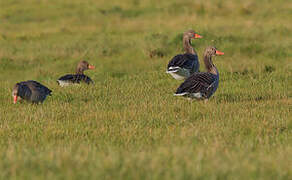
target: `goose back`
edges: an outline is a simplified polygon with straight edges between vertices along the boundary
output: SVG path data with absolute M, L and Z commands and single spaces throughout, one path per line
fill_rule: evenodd
M 180 96 L 185 96 L 193 98 L 202 99 L 209 98 L 213 95 L 217 88 L 219 84 L 219 76 L 208 72 L 198 72 L 200 73 L 195 73 L 193 74 L 182 83 L 178 88 L 175 94 L 175 95 Z
M 187 53 L 185 54 L 181 54 L 174 56 L 168 64 L 168 70 L 171 67 L 178 67 L 183 68 L 189 70 L 191 74 L 194 72 L 198 72 L 199 70 L 199 63 L 197 54 L 191 54 Z
M 65 86 L 76 83 L 79 84 L 81 82 L 85 82 L 83 83 L 90 84 L 94 82 L 87 76 L 83 74 L 69 74 L 64 76 L 63 76 L 58 79 L 57 81 L 60 86 Z
M 30 80 L 26 81 L 24 81 L 16 84 L 13 89 L 13 95 L 16 95 L 28 101 L 35 103 L 42 102 L 43 102 L 49 94 L 50 96 L 52 91 L 48 88 L 40 83 L 36 81 Z M 15 93 L 16 90 L 16 94 Z
M 214 47 L 207 47 L 204 54 L 204 61 L 207 72 L 196 72 L 191 75 L 178 87 L 176 91 L 175 96 L 184 96 L 192 98 L 201 99 L 207 99 L 211 97 L 214 94 L 218 87 L 219 83 L 219 73 L 216 67 L 213 63 L 212 61 L 212 57 L 216 55 L 223 55 L 224 53 L 219 51 Z

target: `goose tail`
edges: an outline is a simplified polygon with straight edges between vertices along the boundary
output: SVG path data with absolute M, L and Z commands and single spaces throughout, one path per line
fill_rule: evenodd
M 171 66 L 173 67 L 169 67 L 166 72 L 167 73 L 174 73 L 179 71 L 180 67 L 176 66 L 176 67 Z
M 173 96 L 184 96 L 190 94 L 186 92 L 179 93 L 177 92 L 173 94 L 175 95 Z

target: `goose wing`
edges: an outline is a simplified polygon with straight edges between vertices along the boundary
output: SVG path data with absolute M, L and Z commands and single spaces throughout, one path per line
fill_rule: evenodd
M 206 72 L 203 72 L 199 73 L 195 73 L 193 74 L 182 83 L 178 88 L 176 92 L 176 94 L 181 94 L 196 93 L 200 92 L 206 95 L 209 89 L 216 80 L 216 76 L 210 73 Z
M 87 76 L 83 74 L 70 74 L 63 76 L 58 79 L 59 80 L 64 81 L 68 81 L 72 83 L 80 83 L 82 81 L 88 84 L 93 83 L 93 81 Z
M 36 81 L 30 80 L 22 83 L 24 84 L 24 85 L 28 87 L 31 91 L 34 91 L 39 93 L 45 96 L 47 95 L 51 95 L 52 90 L 51 90 L 45 86 L 38 82 Z
M 174 56 L 170 62 L 168 64 L 168 70 L 171 67 L 178 67 L 188 69 L 193 69 L 194 66 L 197 62 L 198 64 L 198 56 L 195 54 L 181 54 Z
M 75 82 L 76 80 L 76 75 L 70 74 L 66 74 L 68 75 L 65 75 L 59 78 L 58 80 L 64 81 L 68 81 Z

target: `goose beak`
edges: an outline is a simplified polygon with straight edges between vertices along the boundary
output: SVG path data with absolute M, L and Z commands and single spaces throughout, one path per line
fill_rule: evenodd
M 89 65 L 88 68 L 91 69 L 95 69 L 95 66 L 91 65 Z
M 12 103 L 16 104 L 17 100 L 17 96 L 16 95 L 12 97 L 14 97 L 14 102 Z
M 194 39 L 202 38 L 204 37 L 200 35 L 195 33 L 194 35 Z
M 224 55 L 224 52 L 219 52 L 221 51 L 216 50 L 216 55 Z

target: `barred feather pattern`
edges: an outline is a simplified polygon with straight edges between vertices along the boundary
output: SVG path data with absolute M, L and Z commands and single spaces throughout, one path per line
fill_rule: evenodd
M 49 94 L 50 96 L 52 91 L 48 88 L 40 83 L 36 81 L 30 80 L 27 81 L 25 81 L 17 83 L 14 87 L 14 91 L 15 89 L 18 93 L 16 94 L 23 99 L 30 101 L 34 103 L 43 102 Z
M 198 72 L 199 70 L 199 63 L 197 54 L 192 54 L 184 53 L 186 54 L 181 54 L 174 56 L 170 62 L 169 62 L 167 67 L 169 71 L 170 66 L 171 67 L 179 67 L 185 69 L 187 69 L 190 73 L 191 75 L 194 72 Z
M 69 83 L 78 83 L 83 82 L 87 84 L 93 83 L 93 81 L 87 76 L 83 74 L 70 74 L 63 76 L 58 79 L 58 83 L 60 81 L 65 81 Z
M 178 88 L 176 92 L 176 94 L 185 94 L 185 96 L 190 96 L 195 93 L 201 93 L 202 97 L 205 98 L 210 98 L 216 90 L 218 86 L 219 82 L 219 76 L 208 72 L 202 72 L 198 73 L 195 73 L 193 74 L 182 83 Z
M 219 83 L 219 73 L 212 61 L 212 56 L 215 56 L 217 51 L 215 47 L 210 47 L 206 48 L 204 55 L 204 61 L 207 72 L 196 72 L 189 76 L 178 88 L 175 94 L 177 96 L 184 96 L 192 98 L 203 99 L 207 99 L 211 97 L 214 94 L 218 87 Z

